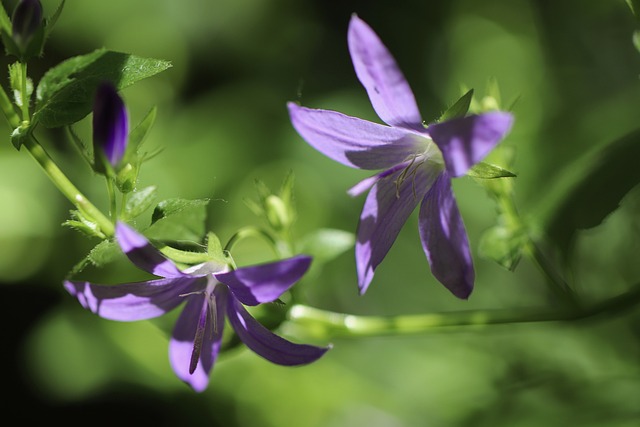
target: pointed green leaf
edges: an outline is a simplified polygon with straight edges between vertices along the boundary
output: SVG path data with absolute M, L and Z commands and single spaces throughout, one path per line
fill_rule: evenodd
M 37 87 L 37 100 L 34 121 L 38 121 L 47 127 L 57 127 L 71 124 L 80 120 L 91 112 L 93 99 L 96 88 L 102 81 L 110 81 L 120 90 L 140 80 L 154 75 L 169 68 L 171 64 L 167 61 L 140 57 L 132 55 L 100 49 L 88 54 L 72 58 L 51 69 L 44 76 Z
M 5 31 L 10 34 L 11 34 L 12 30 L 12 26 L 11 21 L 9 17 L 3 4 L 1 2 L 0 5 L 0 29 Z
M 56 9 L 56 10 L 53 15 L 46 20 L 45 25 L 45 35 L 44 33 L 45 40 L 48 38 L 51 33 L 61 14 L 66 0 L 62 0 Z
M 473 178 L 485 179 L 512 178 L 516 177 L 515 174 L 507 170 L 496 165 L 491 164 L 483 162 L 480 162 L 472 167 L 467 173 L 467 175 Z
M 473 96 L 473 89 L 468 91 L 459 99 L 442 114 L 439 121 L 444 121 L 465 116 L 469 110 Z

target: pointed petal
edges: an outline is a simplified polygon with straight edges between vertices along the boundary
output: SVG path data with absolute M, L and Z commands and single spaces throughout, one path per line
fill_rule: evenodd
M 310 363 L 321 357 L 329 348 L 318 347 L 310 345 L 293 343 L 283 338 L 276 335 L 256 321 L 235 298 L 229 296 L 227 307 L 227 315 L 231 325 L 245 345 L 257 354 L 273 363 L 281 365 L 290 366 L 301 365 Z
M 458 298 L 466 299 L 472 291 L 475 277 L 472 258 L 465 228 L 452 192 L 450 179 L 446 171 L 438 178 L 424 198 L 419 215 L 419 229 L 424 250 L 429 262 L 433 275 Z
M 375 270 L 385 257 L 395 240 L 402 227 L 417 205 L 429 189 L 439 171 L 430 169 L 425 165 L 421 165 L 408 173 L 403 169 L 381 179 L 373 186 L 366 199 L 360 219 L 357 234 L 356 250 L 355 251 L 360 293 L 364 294 L 372 280 Z M 404 179 L 401 183 L 398 181 Z
M 228 286 L 233 295 L 244 304 L 252 306 L 262 303 L 274 301 L 279 297 L 304 275 L 311 263 L 311 256 L 298 256 L 288 259 L 261 265 L 241 268 L 221 274 L 215 274 L 216 280 Z
M 349 50 L 357 76 L 367 92 L 374 108 L 379 117 L 389 125 L 417 129 L 422 128 L 422 119 L 411 89 L 393 57 L 372 29 L 363 21 L 354 15 L 349 23 L 348 38 Z
M 363 169 L 385 169 L 406 160 L 408 156 L 421 151 L 421 147 L 428 143 L 427 139 L 407 130 L 382 125 L 342 114 L 334 111 L 306 108 L 290 102 L 288 107 L 292 124 L 299 134 L 314 148 L 330 158 L 348 166 Z
M 502 140 L 510 130 L 513 122 L 513 115 L 503 112 L 491 112 L 486 114 L 468 116 L 430 125 L 427 130 L 442 153 L 449 174 L 453 177 L 464 175 L 472 166 L 479 162 Z
M 224 322 L 226 299 L 226 293 L 223 287 L 219 286 L 214 291 L 213 299 L 209 300 L 204 293 L 190 296 L 186 305 L 175 326 L 169 346 L 169 359 L 176 376 L 189 385 L 197 392 L 205 391 L 209 382 L 209 375 L 215 364 L 221 345 Z M 215 310 L 210 310 L 208 301 L 216 301 Z M 216 317 L 215 322 L 210 318 L 211 314 Z M 222 295 L 218 290 L 222 291 Z
M 154 247 L 150 243 L 145 237 L 123 222 L 116 223 L 116 239 L 122 250 L 129 259 L 139 268 L 152 274 L 163 277 L 181 277 L 186 276 L 172 262 L 163 255 Z
M 102 285 L 76 281 L 64 281 L 64 287 L 71 295 L 77 298 L 82 306 L 103 318 L 122 321 L 134 321 L 157 317 L 171 310 L 184 301 L 183 294 L 196 291 L 203 286 L 201 278 L 188 277 L 163 279 L 118 285 Z
M 352 187 L 347 191 L 348 195 L 354 197 L 358 196 L 363 193 L 370 189 L 375 183 L 381 179 L 394 173 L 402 170 L 409 166 L 409 162 L 403 162 L 395 166 L 380 173 L 364 179 Z

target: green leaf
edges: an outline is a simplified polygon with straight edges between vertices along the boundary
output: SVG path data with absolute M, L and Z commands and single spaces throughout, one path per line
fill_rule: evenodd
M 318 229 L 303 238 L 300 245 L 299 250 L 302 253 L 313 256 L 314 263 L 325 263 L 334 259 L 348 250 L 355 244 L 355 234 L 346 231 L 335 229 Z
M 90 251 L 89 254 L 73 267 L 67 276 L 71 277 L 79 273 L 87 267 L 87 266 L 92 265 L 96 267 L 101 267 L 116 260 L 121 254 L 120 247 L 115 242 L 107 240 L 103 240 Z
M 587 154 L 570 166 L 565 171 L 556 181 L 557 185 L 540 204 L 535 217 L 546 232 L 549 238 L 556 242 L 562 250 L 568 248 L 577 230 L 591 228 L 600 224 L 609 214 L 617 209 L 622 198 L 636 185 L 640 182 L 640 169 L 637 164 L 640 154 L 640 128 L 611 143 Z
M 183 240 L 195 242 L 199 242 L 205 234 L 206 208 L 210 200 L 204 199 L 189 200 L 176 198 L 163 201 L 156 206 L 152 215 L 152 223 L 145 233 L 149 238 L 166 241 L 179 241 Z
M 98 237 L 105 240 L 106 236 L 102 232 L 99 225 L 94 221 L 90 219 L 85 217 L 81 212 L 77 210 L 73 210 L 71 213 L 71 220 L 64 221 L 63 225 L 74 229 L 90 237 Z
M 525 229 L 521 228 L 513 229 L 500 224 L 487 230 L 482 236 L 479 245 L 479 254 L 485 258 L 495 261 L 501 266 L 510 271 L 514 271 L 522 256 L 525 248 L 529 241 L 528 235 Z
M 12 30 L 12 26 L 11 21 L 9 17 L 3 4 L 1 2 L 0 5 L 0 29 L 5 31 L 10 34 L 11 34 Z
M 640 20 L 640 0 L 626 0 L 626 1 L 632 12 L 635 17 L 639 20 Z
M 473 178 L 484 179 L 511 178 L 517 177 L 515 174 L 499 166 L 483 162 L 480 162 L 472 167 L 467 173 L 467 175 Z
M 153 107 L 146 115 L 138 125 L 130 132 L 129 137 L 129 141 L 127 149 L 136 150 L 140 147 L 145 138 L 148 134 L 155 121 L 157 113 L 157 108 Z
M 141 190 L 131 193 L 125 205 L 122 220 L 127 221 L 136 218 L 153 205 L 157 198 L 157 186 L 150 186 Z
M 473 97 L 473 89 L 468 91 L 459 99 L 442 114 L 439 121 L 444 121 L 465 116 L 469 110 L 470 105 Z
M 11 135 L 11 142 L 18 151 L 26 139 L 29 138 L 32 130 L 32 127 L 27 122 L 23 122 L 19 127 L 15 128 Z
M 633 32 L 632 41 L 637 51 L 638 50 L 640 53 L 640 31 L 637 30 Z
M 168 61 L 144 58 L 127 54 L 100 49 L 91 53 L 69 59 L 51 69 L 44 75 L 37 88 L 37 102 L 33 120 L 51 128 L 72 124 L 80 120 L 91 112 L 95 90 L 102 81 L 110 81 L 120 90 L 138 81 L 168 69 L 171 65 Z
M 44 36 L 45 40 L 48 38 L 51 33 L 61 14 L 64 6 L 65 4 L 65 0 L 62 0 L 56 9 L 56 10 L 53 15 L 46 20 L 45 25 L 45 31 Z

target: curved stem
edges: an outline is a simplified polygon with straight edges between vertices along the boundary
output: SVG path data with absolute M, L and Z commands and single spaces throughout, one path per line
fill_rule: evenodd
M 112 222 L 82 194 L 58 167 L 41 145 L 35 139 L 31 134 L 24 140 L 24 145 L 34 159 L 42 168 L 51 180 L 67 199 L 77 207 L 79 211 L 89 219 L 94 221 L 99 227 L 101 232 L 107 237 L 112 237 L 114 234 L 114 226 Z
M 489 325 L 540 322 L 573 321 L 607 313 L 617 314 L 640 303 L 640 284 L 636 284 L 628 292 L 591 305 L 580 308 L 554 309 L 526 309 L 482 310 L 406 315 L 392 317 L 374 316 L 360 316 L 333 312 L 302 305 L 294 305 L 288 313 L 289 321 L 297 328 L 302 328 L 302 332 L 320 339 L 328 339 L 336 337 L 345 337 L 349 338 L 415 334 L 440 331 L 444 328 L 485 326 Z
M 261 229 L 253 227 L 245 227 L 238 230 L 229 240 L 224 248 L 224 252 L 229 252 L 239 241 L 249 237 L 258 237 L 263 239 L 267 241 L 277 253 L 277 243 L 275 239 L 267 232 Z

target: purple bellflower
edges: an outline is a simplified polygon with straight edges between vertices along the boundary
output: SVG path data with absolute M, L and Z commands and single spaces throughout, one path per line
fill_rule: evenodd
M 370 189 L 359 222 L 355 252 L 360 294 L 364 293 L 372 280 L 375 270 L 389 251 L 401 228 L 420 201 L 419 228 L 422 245 L 434 276 L 457 297 L 467 299 L 472 290 L 475 276 L 467 235 L 451 187 L 451 178 L 463 175 L 474 165 L 482 160 L 490 151 L 510 130 L 513 120 L 510 114 L 498 111 L 458 118 L 424 126 L 413 93 L 391 54 L 371 28 L 354 14 L 351 19 L 348 32 L 348 46 L 357 76 L 365 88 L 377 114 L 389 127 L 332 111 L 305 108 L 293 103 L 288 104 L 291 121 L 298 133 L 313 147 L 330 158 L 350 167 L 370 170 L 383 169 L 384 171 L 359 183 L 348 192 L 352 197 Z
M 255 353 L 274 363 L 287 366 L 308 364 L 320 358 L 328 349 L 309 345 L 292 343 L 276 335 L 262 325 L 250 315 L 243 305 L 253 306 L 276 300 L 297 281 L 301 278 L 310 266 L 311 257 L 299 256 L 266 264 L 229 270 L 228 266 L 211 262 L 198 265 L 183 271 L 151 245 L 148 239 L 120 221 L 116 226 L 116 239 L 122 250 L 136 266 L 161 278 L 148 281 L 109 286 L 75 281 L 65 281 L 64 285 L 67 291 L 78 299 L 82 306 L 104 318 L 121 321 L 133 321 L 153 318 L 164 314 L 184 302 L 185 306 L 175 326 L 169 346 L 170 363 L 176 375 L 198 392 L 205 390 L 209 381 L 209 374 L 215 363 L 221 346 L 225 315 L 238 336 Z
M 126 151 L 129 129 L 127 111 L 123 101 L 114 85 L 109 82 L 103 82 L 98 86 L 95 97 L 93 109 L 93 138 L 95 162 L 95 166 L 99 172 L 104 172 L 103 157 L 115 169 L 120 162 Z

